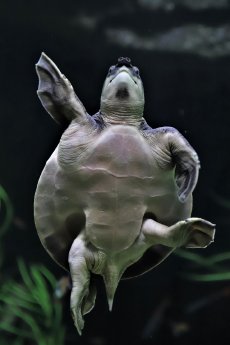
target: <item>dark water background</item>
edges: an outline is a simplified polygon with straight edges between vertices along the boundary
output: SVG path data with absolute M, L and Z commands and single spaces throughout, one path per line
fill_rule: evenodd
M 47 266 L 59 279 L 64 273 L 48 256 L 38 240 L 33 221 L 33 196 L 42 168 L 58 142 L 62 131 L 43 109 L 36 95 L 37 81 L 34 66 L 43 50 L 48 54 L 72 83 L 76 92 L 90 114 L 98 112 L 102 84 L 109 66 L 115 63 L 119 56 L 129 56 L 140 69 L 146 95 L 145 118 L 152 127 L 165 126 L 175 126 L 189 141 L 199 154 L 202 167 L 198 184 L 194 194 L 194 208 L 193 215 L 207 219 L 217 224 L 216 242 L 206 249 L 195 251 L 201 255 L 208 256 L 229 251 L 230 235 L 230 185 L 229 181 L 230 153 L 230 1 L 155 0 L 77 1 L 0 1 L 1 30 L 0 35 L 0 96 L 1 100 L 0 121 L 0 183 L 8 193 L 15 210 L 14 220 L 4 240 L 5 264 L 4 270 L 9 275 L 16 275 L 16 257 L 21 256 L 29 263 L 40 262 Z M 69 295 L 64 299 L 65 313 L 64 322 L 67 328 L 66 345 L 73 344 L 152 344 L 156 345 L 171 344 L 195 345 L 210 344 L 230 344 L 229 324 L 230 316 L 229 281 L 203 283 L 186 280 L 182 273 L 196 272 L 200 268 L 185 260 L 173 255 L 155 270 L 138 279 L 121 282 L 116 293 L 113 312 L 109 314 L 102 284 L 97 299 L 96 307 L 86 318 L 84 334 L 80 339 L 73 326 L 68 307 Z M 230 263 L 224 262 L 226 272 L 230 272 Z

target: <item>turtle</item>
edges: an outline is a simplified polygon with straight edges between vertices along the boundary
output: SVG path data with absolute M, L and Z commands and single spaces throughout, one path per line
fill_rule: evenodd
M 35 225 L 42 244 L 51 257 L 61 266 L 70 272 L 72 283 L 70 306 L 75 325 L 80 335 L 84 326 L 84 315 L 93 309 L 97 293 L 93 277 L 98 275 L 103 277 L 109 308 L 111 310 L 116 289 L 120 280 L 136 277 L 150 270 L 160 263 L 178 247 L 195 248 L 206 248 L 214 239 L 216 225 L 202 218 L 191 217 L 192 207 L 192 193 L 197 183 L 200 165 L 197 153 L 177 129 L 170 127 L 151 128 L 143 118 L 144 104 L 144 88 L 138 67 L 132 65 L 130 58 L 120 57 L 115 65 L 111 66 L 105 79 L 101 94 L 100 109 L 95 115 L 90 116 L 76 94 L 70 82 L 44 52 L 36 65 L 39 82 L 37 93 L 42 105 L 56 122 L 67 124 L 59 143 L 46 164 L 37 184 L 34 201 L 34 211 Z

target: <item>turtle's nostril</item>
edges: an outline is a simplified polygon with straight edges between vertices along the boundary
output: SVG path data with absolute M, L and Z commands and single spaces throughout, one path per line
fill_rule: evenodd
M 120 67 L 124 65 L 128 67 L 129 67 L 133 66 L 131 64 L 131 59 L 127 57 L 120 57 L 118 58 L 117 67 Z

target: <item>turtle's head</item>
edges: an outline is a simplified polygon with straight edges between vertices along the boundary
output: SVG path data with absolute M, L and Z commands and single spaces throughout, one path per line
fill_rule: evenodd
M 117 64 L 110 67 L 102 90 L 100 109 L 103 117 L 114 122 L 120 123 L 121 122 L 139 122 L 143 115 L 144 101 L 144 91 L 138 68 L 132 65 L 129 58 L 120 57 Z

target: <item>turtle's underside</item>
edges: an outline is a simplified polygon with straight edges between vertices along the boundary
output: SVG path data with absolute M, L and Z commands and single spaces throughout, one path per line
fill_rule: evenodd
M 96 290 L 92 282 L 91 273 L 101 275 L 104 279 L 110 311 L 118 283 L 121 277 L 132 277 L 142 274 L 160 263 L 177 247 L 206 247 L 214 238 L 214 224 L 199 218 L 191 218 L 192 204 L 192 194 L 198 178 L 199 162 L 196 152 L 176 129 L 169 127 L 153 129 L 147 125 L 143 117 L 144 99 L 143 85 L 137 67 L 133 66 L 129 58 L 120 58 L 115 66 L 110 67 L 102 91 L 100 111 L 92 117 L 88 115 L 69 82 L 52 61 L 43 53 L 36 67 L 39 78 L 38 95 L 44 107 L 57 122 L 66 122 L 70 124 L 62 136 L 59 144 L 47 163 L 39 180 L 35 196 L 35 222 L 40 239 L 45 248 L 56 262 L 70 271 L 72 279 L 71 308 L 75 324 L 80 334 L 84 324 L 83 316 L 93 308 L 96 296 Z

